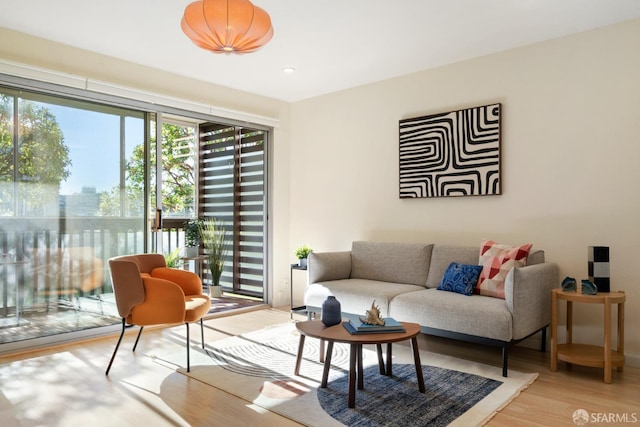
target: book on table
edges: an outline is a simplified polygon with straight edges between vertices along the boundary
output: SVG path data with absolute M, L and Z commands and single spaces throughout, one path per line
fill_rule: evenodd
M 350 320 L 344 323 L 344 327 L 352 334 L 375 333 L 384 333 L 401 332 L 405 332 L 405 330 L 401 323 L 392 318 L 388 317 L 383 319 L 386 323 L 383 325 L 377 325 L 367 324 L 359 320 Z

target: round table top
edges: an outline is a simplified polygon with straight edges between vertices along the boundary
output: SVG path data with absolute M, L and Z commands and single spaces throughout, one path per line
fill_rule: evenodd
M 604 304 L 608 300 L 613 303 L 618 303 L 625 302 L 626 298 L 626 293 L 623 291 L 599 292 L 595 295 L 582 294 L 580 291 L 565 291 L 560 288 L 557 288 L 553 290 L 557 298 L 573 302 L 590 303 L 595 303 Z
M 420 324 L 405 322 L 399 322 L 403 325 L 405 332 L 374 333 L 358 334 L 350 334 L 341 323 L 327 328 L 320 320 L 314 320 L 308 321 L 297 322 L 296 326 L 299 332 L 306 336 L 337 342 L 356 344 L 378 344 L 395 342 L 407 340 L 417 336 L 420 332 Z

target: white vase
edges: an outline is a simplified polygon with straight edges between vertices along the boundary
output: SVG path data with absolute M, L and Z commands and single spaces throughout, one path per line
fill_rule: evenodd
M 188 246 L 184 248 L 184 257 L 187 258 L 195 258 L 199 256 L 199 248 L 196 246 Z
M 210 297 L 214 298 L 218 298 L 222 296 L 222 286 L 209 286 L 209 289 Z

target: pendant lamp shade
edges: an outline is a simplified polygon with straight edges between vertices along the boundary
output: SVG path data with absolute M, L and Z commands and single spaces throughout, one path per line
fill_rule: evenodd
M 249 0 L 199 0 L 189 4 L 185 9 L 181 24 L 182 30 L 197 46 L 215 53 L 245 53 L 254 52 L 270 41 L 273 36 L 273 30 L 270 17 L 262 8 L 253 5 Z

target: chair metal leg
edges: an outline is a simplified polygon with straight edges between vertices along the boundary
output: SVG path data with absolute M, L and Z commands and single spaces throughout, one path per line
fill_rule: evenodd
M 187 322 L 185 322 L 187 332 L 186 335 L 187 358 L 187 372 L 190 372 L 190 341 L 189 336 L 190 338 L 189 329 L 189 323 Z
M 113 362 L 116 354 L 118 350 L 124 334 L 125 330 L 125 318 L 122 318 L 122 331 L 118 340 L 112 356 L 109 363 L 105 373 L 105 375 L 108 375 Z
M 135 352 L 139 339 L 143 330 L 143 326 L 141 326 L 135 342 L 133 347 L 132 351 Z
M 204 332 L 203 321 L 202 317 L 200 320 L 201 330 L 201 336 L 202 348 L 205 349 Z

